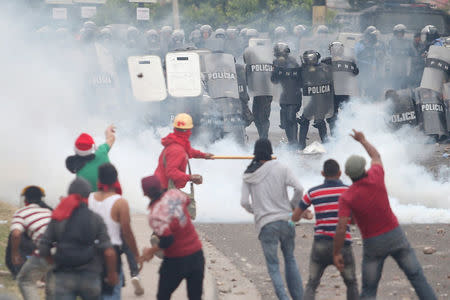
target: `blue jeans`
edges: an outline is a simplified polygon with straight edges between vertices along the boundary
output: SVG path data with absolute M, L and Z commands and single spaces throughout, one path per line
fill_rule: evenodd
M 304 300 L 311 300 L 315 299 L 315 292 L 320 283 L 321 278 L 325 270 L 329 265 L 333 265 L 333 239 L 321 239 L 319 240 L 314 240 L 311 252 L 308 283 L 307 283 L 304 296 Z M 347 288 L 347 300 L 355 300 L 359 299 L 357 281 L 355 271 L 355 261 L 351 245 L 345 245 L 341 252 L 343 256 L 345 268 L 341 275 Z
M 77 296 L 84 300 L 101 300 L 101 275 L 93 272 L 85 272 L 81 271 L 79 272 L 73 271 L 71 272 L 58 272 L 54 273 L 55 287 L 55 299 L 62 300 L 76 300 Z
M 362 288 L 361 299 L 375 299 L 378 285 L 380 280 L 385 259 L 390 255 L 394 259 L 403 271 L 414 288 L 417 295 L 421 300 L 433 300 L 437 298 L 432 288 L 428 283 L 421 266 L 403 231 L 400 226 L 390 231 L 375 237 L 364 239 L 363 244 L 362 279 Z
M 135 257 L 133 253 L 126 243 L 127 242 L 123 242 L 122 247 L 122 251 L 126 256 L 128 263 L 128 264 L 130 271 L 130 277 L 135 277 L 139 275 L 139 270 Z
M 295 241 L 295 228 L 289 225 L 287 221 L 276 221 L 264 225 L 259 234 L 259 239 L 261 243 L 264 254 L 269 275 L 270 275 L 278 299 L 283 300 L 289 300 L 289 299 L 286 293 L 279 267 L 278 253 L 278 245 L 280 244 L 284 258 L 285 266 L 285 277 L 289 292 L 293 300 L 301 300 L 303 295 L 303 289 L 301 277 L 294 255 Z

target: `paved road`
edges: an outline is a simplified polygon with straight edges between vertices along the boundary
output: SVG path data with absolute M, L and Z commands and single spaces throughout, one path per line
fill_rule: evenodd
M 264 300 L 276 299 L 269 277 L 266 270 L 264 258 L 261 249 L 253 224 L 198 224 L 197 227 L 213 245 L 232 261 L 256 286 Z M 450 270 L 449 266 L 450 258 L 450 224 L 442 224 L 420 225 L 405 225 L 404 228 L 410 242 L 415 249 L 419 260 L 423 266 L 426 276 L 441 299 L 450 299 Z M 378 295 L 379 299 L 396 299 L 400 300 L 417 299 L 406 277 L 399 269 L 394 261 L 389 258 L 385 264 Z M 304 285 L 306 284 L 308 273 L 309 256 L 312 242 L 313 224 L 303 224 L 296 229 L 296 255 Z M 316 299 L 345 299 L 345 286 L 336 269 L 331 265 L 325 272 Z M 354 252 L 356 257 L 358 281 L 360 286 L 360 268 L 362 247 L 359 233 L 356 229 L 353 233 L 354 239 Z M 423 248 L 430 245 L 436 248 L 437 252 L 431 255 L 423 255 Z

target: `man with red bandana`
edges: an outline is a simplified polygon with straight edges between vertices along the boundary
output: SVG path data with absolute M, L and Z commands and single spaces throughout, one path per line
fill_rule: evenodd
M 191 181 L 196 184 L 201 184 L 203 180 L 201 175 L 195 174 L 190 175 L 186 174 L 186 166 L 187 168 L 189 158 L 198 158 L 211 159 L 214 155 L 209 153 L 204 153 L 198 150 L 192 148 L 189 140 L 193 126 L 193 122 L 191 116 L 182 112 L 176 116 L 173 125 L 175 131 L 164 138 L 161 141 L 164 148 L 159 157 L 159 162 L 155 174 L 160 181 L 163 189 L 167 190 L 169 187 L 169 181 L 172 181 L 174 186 L 179 189 L 184 188 L 189 181 Z

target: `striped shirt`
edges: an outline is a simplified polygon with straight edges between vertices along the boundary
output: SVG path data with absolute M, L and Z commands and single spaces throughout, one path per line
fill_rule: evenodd
M 22 232 L 26 232 L 33 242 L 37 245 L 40 237 L 42 236 L 51 220 L 52 211 L 46 208 L 42 208 L 36 204 L 30 204 L 16 211 L 11 222 L 10 231 L 17 230 Z
M 332 239 L 334 238 L 338 221 L 338 201 L 341 194 L 348 190 L 348 186 L 344 185 L 340 180 L 327 180 L 326 178 L 324 184 L 311 188 L 304 196 L 299 205 L 302 210 L 306 210 L 312 204 L 314 207 L 316 219 L 315 229 L 315 239 Z M 349 226 L 347 226 L 345 244 L 351 244 L 351 236 Z

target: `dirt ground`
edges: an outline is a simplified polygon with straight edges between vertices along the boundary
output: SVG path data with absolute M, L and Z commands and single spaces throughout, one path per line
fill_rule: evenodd
M 276 299 L 270 279 L 266 269 L 265 262 L 255 229 L 253 224 L 198 224 L 197 227 L 213 245 L 232 261 L 234 265 L 250 279 L 259 291 L 263 300 Z M 450 242 L 450 224 L 434 224 L 422 225 L 402 225 L 408 238 L 424 270 L 426 277 L 440 299 L 450 299 L 450 252 L 449 248 Z M 379 286 L 378 299 L 393 299 L 404 300 L 417 298 L 408 280 L 392 259 L 388 258 L 385 264 L 382 278 Z M 309 258 L 313 237 L 313 224 L 302 224 L 296 228 L 296 246 L 295 255 L 305 286 L 308 278 Z M 339 274 L 334 266 L 329 266 L 323 275 L 316 299 L 332 300 L 337 299 L 345 299 L 345 286 Z M 359 231 L 353 228 L 354 243 L 353 248 L 357 266 L 357 272 L 359 287 L 361 283 L 360 273 L 362 246 Z M 424 254 L 423 249 L 427 246 L 435 247 L 436 253 L 428 255 Z M 280 255 L 280 262 L 284 261 Z

